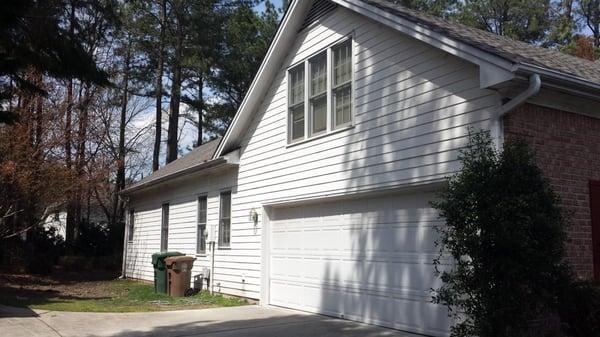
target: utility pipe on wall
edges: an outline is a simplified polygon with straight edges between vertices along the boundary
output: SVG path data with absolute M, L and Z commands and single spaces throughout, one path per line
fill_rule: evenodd
M 522 92 L 506 103 L 500 107 L 497 113 L 498 118 L 501 119 L 504 115 L 523 103 L 528 99 L 538 93 L 541 87 L 541 80 L 539 75 L 534 73 L 529 78 L 529 84 L 527 88 Z

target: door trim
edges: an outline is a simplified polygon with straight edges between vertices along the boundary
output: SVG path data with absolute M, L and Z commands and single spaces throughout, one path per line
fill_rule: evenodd
M 272 207 L 262 205 L 262 213 L 261 254 L 261 290 L 259 303 L 261 306 L 266 307 L 270 305 L 270 248 L 271 242 L 270 227 L 270 220 L 272 216 Z

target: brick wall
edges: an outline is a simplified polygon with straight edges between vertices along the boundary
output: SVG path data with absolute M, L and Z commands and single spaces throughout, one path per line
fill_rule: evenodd
M 506 140 L 516 137 L 521 137 L 529 141 L 534 146 L 538 164 L 551 183 L 555 191 L 560 195 L 563 205 L 572 215 L 570 219 L 571 223 L 568 234 L 567 253 L 569 261 L 579 277 L 589 278 L 593 276 L 593 266 L 591 220 L 589 200 L 589 180 L 600 180 L 600 119 L 588 117 L 576 114 L 529 104 L 525 104 L 504 116 L 504 131 Z

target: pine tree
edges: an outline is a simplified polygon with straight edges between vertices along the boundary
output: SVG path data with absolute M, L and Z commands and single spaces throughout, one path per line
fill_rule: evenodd
M 500 35 L 507 36 L 513 39 L 531 43 L 540 43 L 545 41 L 549 32 L 555 21 L 554 11 L 550 0 L 465 0 L 456 16 L 458 21 L 467 25 L 479 28 Z
M 107 74 L 99 69 L 92 58 L 86 51 L 78 38 L 69 33 L 61 23 L 64 2 L 59 0 L 5 0 L 2 5 L 0 12 L 0 80 L 0 106 L 9 108 L 0 112 L 0 122 L 10 122 L 15 120 L 18 116 L 15 111 L 11 111 L 12 99 L 16 90 L 26 90 L 33 93 L 45 95 L 45 91 L 34 82 L 25 76 L 27 70 L 32 68 L 50 77 L 61 79 L 78 78 L 82 80 L 101 85 L 108 85 L 108 79 Z

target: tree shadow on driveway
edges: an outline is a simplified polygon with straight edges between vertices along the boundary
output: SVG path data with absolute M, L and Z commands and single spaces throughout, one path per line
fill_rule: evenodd
M 401 337 L 418 337 L 416 335 L 369 325 L 323 316 L 276 308 L 264 308 L 256 306 L 236 307 L 151 313 L 83 313 L 51 312 L 41 313 L 38 319 L 54 329 L 63 337 L 200 337 L 208 336 L 225 337 L 340 337 L 374 337 L 378 336 Z

